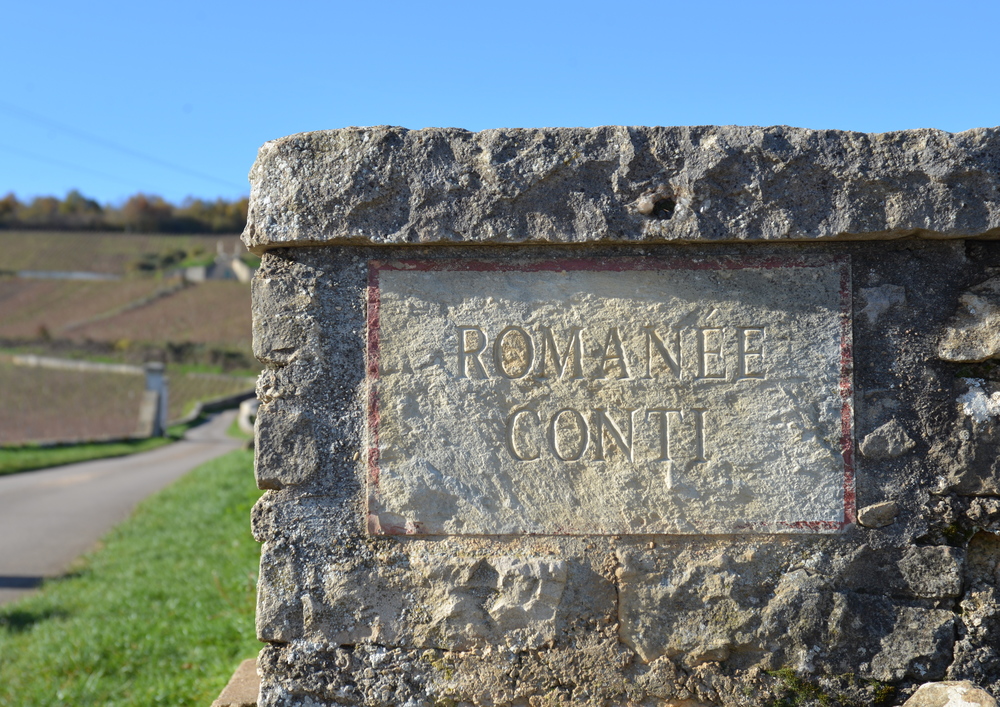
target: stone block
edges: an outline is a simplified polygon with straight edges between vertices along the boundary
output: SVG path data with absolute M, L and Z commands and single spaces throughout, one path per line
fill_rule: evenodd
M 628 128 L 468 131 L 377 127 L 290 136 L 264 145 L 255 166 L 246 244 L 263 258 L 253 282 L 255 353 L 266 366 L 258 382 L 257 480 L 266 493 L 252 511 L 253 534 L 262 544 L 257 620 L 262 705 L 643 705 L 764 707 L 805 693 L 867 705 L 933 680 L 967 679 L 990 691 L 1000 685 L 1000 609 L 994 533 L 1000 531 L 998 385 L 991 305 L 1000 256 L 1000 129 L 951 134 L 927 130 L 875 135 L 783 128 Z
M 842 238 L 892 238 L 919 233 L 950 237 L 995 235 L 1000 224 L 997 159 L 1000 131 L 984 128 L 951 135 L 934 129 L 871 134 L 775 127 L 626 127 L 488 130 L 476 133 L 455 129 L 410 130 L 383 126 L 298 134 L 269 142 L 261 148 L 250 176 L 253 191 L 244 241 L 254 253 L 278 246 L 359 243 L 383 245 L 429 243 L 596 243 L 612 241 L 779 241 Z
M 247 659 L 241 663 L 218 698 L 212 703 L 211 707 L 257 707 L 257 700 L 260 684 L 260 679 L 257 673 L 257 659 Z
M 1000 356 L 1000 278 L 993 278 L 972 288 L 961 296 L 959 301 L 962 306 L 949 323 L 938 347 L 938 355 L 945 360 L 960 362 L 977 362 Z
M 368 333 L 369 360 L 379 362 L 372 382 L 368 437 L 378 442 L 378 458 L 369 457 L 371 485 L 368 504 L 372 532 L 383 534 L 552 534 L 801 532 L 805 530 L 838 530 L 854 516 L 844 494 L 852 482 L 842 446 L 850 443 L 850 346 L 843 323 L 850 304 L 842 288 L 849 278 L 846 261 L 828 259 L 700 260 L 533 262 L 521 266 L 507 261 L 373 263 Z M 534 473 L 555 465 L 566 471 L 559 474 Z
M 902 707 L 996 707 L 997 703 L 995 699 L 983 690 L 967 681 L 944 681 L 924 684 L 904 703 Z
M 866 436 L 860 446 L 860 450 L 863 455 L 871 459 L 886 459 L 898 457 L 912 450 L 916 445 L 896 419 L 892 419 Z

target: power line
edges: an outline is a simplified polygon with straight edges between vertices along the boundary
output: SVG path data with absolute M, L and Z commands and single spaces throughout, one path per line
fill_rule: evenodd
M 19 156 L 56 166 L 89 173 L 93 175 L 135 188 L 134 182 L 129 181 L 86 167 L 50 158 L 3 144 L 0 144 L 0 149 Z
M 0 100 L 0 110 L 28 122 L 61 132 L 76 138 L 131 157 L 141 160 L 190 176 L 241 189 L 246 187 L 183 166 L 174 164 L 148 154 L 134 150 L 130 148 L 59 122 L 54 121 Z

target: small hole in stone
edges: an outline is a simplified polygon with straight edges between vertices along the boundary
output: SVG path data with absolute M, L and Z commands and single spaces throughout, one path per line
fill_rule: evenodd
M 675 202 L 668 198 L 663 198 L 656 200 L 653 204 L 653 208 L 649 216 L 651 218 L 663 220 L 670 219 L 676 206 Z

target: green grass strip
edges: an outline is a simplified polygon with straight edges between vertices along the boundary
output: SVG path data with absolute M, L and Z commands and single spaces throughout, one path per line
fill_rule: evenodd
M 173 442 L 180 438 L 188 428 L 204 420 L 200 419 L 190 424 L 170 426 L 167 437 L 162 437 L 116 442 L 106 442 L 60 446 L 43 446 L 28 444 L 20 446 L 0 447 L 0 475 L 58 466 L 97 459 L 128 455 L 151 450 Z
M 66 446 L 44 447 L 28 445 L 12 448 L 0 448 L 0 475 L 51 467 L 103 458 L 121 456 L 151 450 L 174 441 L 167 438 L 151 438 L 141 440 L 117 442 L 84 444 Z
M 235 451 L 202 466 L 142 504 L 133 516 L 106 536 L 101 548 L 83 559 L 68 577 L 46 582 L 39 594 L 0 607 L 0 704 L 12 707 L 80 706 L 208 705 L 219 693 L 241 660 L 255 656 L 261 647 L 254 636 L 254 608 L 259 549 L 249 532 L 249 511 L 261 493 L 255 488 L 251 451 Z

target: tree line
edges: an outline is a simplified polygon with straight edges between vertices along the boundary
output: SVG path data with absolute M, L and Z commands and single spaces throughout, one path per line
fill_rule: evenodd
M 0 199 L 0 228 L 60 230 L 109 230 L 144 233 L 237 233 L 244 229 L 247 217 L 248 198 L 229 201 L 220 198 L 213 201 L 189 197 L 179 205 L 174 205 L 159 196 L 138 193 L 128 198 L 121 206 L 103 205 L 82 195 L 78 190 L 72 190 L 62 199 L 52 196 L 40 196 L 23 203 L 12 192 Z

